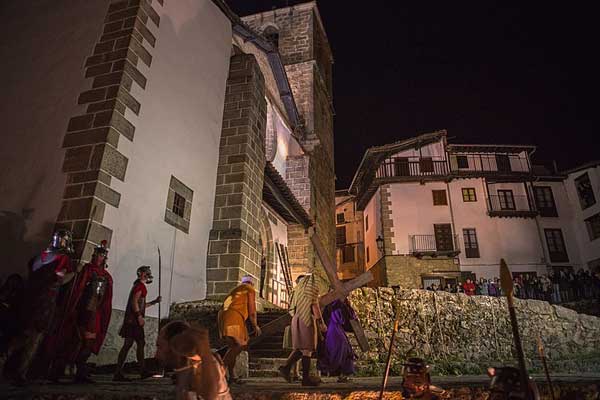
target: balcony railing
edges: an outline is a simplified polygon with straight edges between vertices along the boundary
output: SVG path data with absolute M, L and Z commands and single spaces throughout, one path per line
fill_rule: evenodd
M 438 255 L 447 255 L 452 256 L 456 255 L 460 252 L 459 247 L 458 235 L 441 235 L 436 237 L 435 235 L 409 235 L 409 248 L 411 254 L 416 256 L 429 255 L 435 256 Z
M 487 200 L 488 204 L 488 214 L 491 216 L 511 216 L 534 217 L 538 213 L 528 197 L 524 195 L 490 195 Z
M 364 243 L 359 243 L 344 244 L 336 246 L 336 263 L 338 272 L 342 274 L 344 279 L 349 277 L 356 276 L 365 271 Z
M 376 177 L 379 178 L 402 177 L 415 177 L 438 176 L 446 176 L 449 172 L 448 163 L 444 160 L 440 160 L 422 159 L 418 161 L 408 161 L 400 159 L 388 159 L 383 162 L 377 171 Z
M 490 154 L 450 154 L 450 166 L 451 170 L 454 175 L 478 175 L 482 174 L 487 175 L 526 175 L 530 174 L 530 170 L 529 163 L 526 157 L 514 154 Z

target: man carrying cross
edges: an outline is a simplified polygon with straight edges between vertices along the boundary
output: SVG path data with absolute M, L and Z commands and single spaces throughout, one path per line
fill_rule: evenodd
M 292 367 L 298 360 L 302 359 L 302 386 L 318 386 L 320 383 L 320 379 L 310 375 L 311 354 L 316 350 L 317 342 L 317 336 L 319 328 L 323 333 L 327 330 L 322 317 L 319 305 L 319 288 L 314 274 L 308 275 L 302 275 L 297 278 L 296 285 L 293 290 L 290 308 L 290 312 L 293 313 L 291 324 L 292 347 L 293 349 L 285 365 L 279 368 L 279 373 L 286 381 L 291 382 L 290 371 Z
M 279 330 L 290 324 L 290 319 L 292 319 L 291 326 L 293 347 L 294 351 L 291 353 L 285 366 L 280 369 L 280 375 L 289 382 L 291 366 L 303 356 L 301 348 L 297 347 L 298 343 L 294 341 L 294 319 L 296 319 L 296 325 L 300 328 L 299 322 L 304 319 L 308 320 L 307 315 L 302 318 L 298 310 L 306 310 L 306 304 L 310 304 L 311 318 L 314 318 L 313 329 L 315 335 L 317 331 L 316 321 L 321 317 L 320 307 L 324 307 L 336 300 L 345 299 L 351 291 L 364 285 L 373 280 L 373 274 L 369 271 L 364 273 L 352 280 L 342 283 L 337 276 L 336 265 L 326 252 L 317 233 L 313 231 L 310 239 L 328 277 L 332 290 L 320 297 L 313 285 L 317 285 L 315 275 L 310 275 L 312 284 L 308 285 L 309 280 L 302 284 L 307 278 L 299 279 L 295 288 L 290 308 L 294 314 L 293 319 L 288 313 L 262 328 L 263 334 L 270 334 Z M 358 321 L 352 320 L 351 324 L 357 340 L 363 351 L 368 351 L 368 342 Z M 303 307 L 298 307 L 299 298 L 302 298 Z M 251 344 L 261 341 L 261 337 L 257 337 Z M 304 284 L 310 288 L 303 288 Z M 318 302 L 318 306 L 312 306 Z

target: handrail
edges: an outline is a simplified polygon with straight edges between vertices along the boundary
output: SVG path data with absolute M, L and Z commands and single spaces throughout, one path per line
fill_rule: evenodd
M 528 196 L 524 195 L 496 195 L 492 194 L 488 196 L 487 201 L 489 211 L 498 212 L 530 211 L 535 211 L 534 207 Z
M 458 251 L 459 249 L 458 235 L 452 235 L 452 241 L 451 246 L 448 246 L 448 248 L 440 248 L 441 242 L 442 241 L 438 242 L 435 235 L 409 235 L 410 253 L 437 252 L 449 252 Z

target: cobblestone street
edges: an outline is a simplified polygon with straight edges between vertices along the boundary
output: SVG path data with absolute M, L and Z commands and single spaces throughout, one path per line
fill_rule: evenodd
M 98 383 L 94 386 L 67 384 L 60 385 L 40 384 L 19 388 L 4 383 L 0 384 L 1 399 L 103 399 L 174 399 L 174 387 L 169 379 L 164 378 L 126 383 L 113 383 L 108 375 L 96 377 Z M 381 381 L 380 377 L 356 378 L 350 383 L 340 384 L 333 379 L 324 378 L 324 384 L 317 388 L 305 388 L 295 384 L 287 384 L 278 379 L 263 378 L 247 380 L 247 384 L 232 387 L 235 400 L 254 400 L 283 399 L 287 400 L 354 399 L 375 399 Z M 558 375 L 553 377 L 556 388 L 560 388 L 561 399 L 594 399 L 593 392 L 597 393 L 600 386 L 600 375 L 583 374 L 578 376 Z M 453 399 L 486 399 L 483 389 L 488 383 L 487 376 L 463 376 L 461 377 L 434 377 L 434 384 L 450 391 Z M 400 377 L 391 377 L 388 386 L 390 394 L 385 399 L 399 399 Z M 540 385 L 545 380 L 541 375 L 533 377 Z M 541 388 L 543 393 L 548 391 Z

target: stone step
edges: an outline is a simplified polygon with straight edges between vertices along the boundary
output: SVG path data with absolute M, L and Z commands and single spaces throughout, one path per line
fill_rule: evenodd
M 287 358 L 255 358 L 250 360 L 249 365 L 249 376 L 258 378 L 263 377 L 278 377 L 278 368 L 286 364 Z M 316 374 L 316 359 L 311 359 L 311 370 Z
M 250 353 L 250 357 L 253 358 L 277 358 L 286 356 L 289 354 L 289 350 L 280 348 L 276 349 L 258 349 Z
M 250 353 L 251 353 L 257 350 L 270 349 L 282 349 L 282 340 L 271 340 L 271 338 L 268 338 L 254 346 L 250 349 Z

